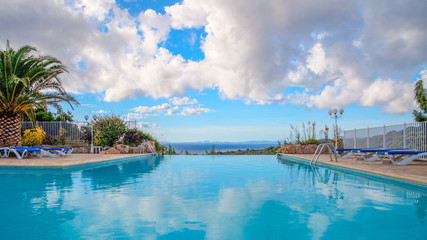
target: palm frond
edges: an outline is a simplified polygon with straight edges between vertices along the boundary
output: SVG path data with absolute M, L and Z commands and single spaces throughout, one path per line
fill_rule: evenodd
M 61 61 L 56 58 L 49 56 L 41 56 L 37 54 L 36 48 L 29 46 L 23 46 L 15 52 L 7 42 L 6 50 L 0 50 L 0 113 L 5 112 L 21 113 L 25 112 L 30 118 L 31 112 L 36 108 L 42 106 L 50 105 L 56 108 L 60 107 L 60 102 L 67 102 L 74 109 L 73 105 L 78 105 L 77 100 L 66 92 L 62 85 L 59 75 L 68 71 Z

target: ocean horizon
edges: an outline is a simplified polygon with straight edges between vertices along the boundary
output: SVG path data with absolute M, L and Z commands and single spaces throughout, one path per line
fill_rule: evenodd
M 233 151 L 251 149 L 263 149 L 270 146 L 277 146 L 278 142 L 276 141 L 258 141 L 236 142 L 212 142 L 206 141 L 204 142 L 159 142 L 163 145 L 167 147 L 170 145 L 174 148 L 177 154 L 185 154 L 185 150 L 186 151 L 191 154 L 205 154 L 211 150 L 214 145 L 215 151 L 219 151 L 223 152 L 228 151 Z

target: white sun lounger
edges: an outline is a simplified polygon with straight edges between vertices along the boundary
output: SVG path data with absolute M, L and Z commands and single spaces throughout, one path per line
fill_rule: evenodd
M 380 148 L 375 148 L 359 149 L 343 148 L 341 149 L 336 149 L 335 154 L 340 158 L 348 158 L 352 156 L 356 157 L 356 159 L 359 159 L 358 156 L 362 156 L 361 151 L 373 151 L 375 154 L 377 150 L 380 150 Z M 341 154 L 337 153 L 339 152 L 344 152 Z
M 27 157 L 31 155 L 41 158 L 42 157 L 42 153 L 40 149 L 41 148 L 31 147 L 9 147 L 8 150 L 8 157 L 10 154 L 10 152 L 14 153 L 15 155 L 18 159 L 22 159 Z
M 427 151 L 418 151 L 398 150 L 389 150 L 391 151 L 379 152 L 377 153 L 378 157 L 383 161 L 384 160 L 389 160 L 395 165 L 406 165 L 414 160 L 427 155 Z
M 64 157 L 68 156 L 73 152 L 73 148 L 69 148 L 53 147 L 40 147 L 41 151 L 42 154 L 51 157 Z
M 383 149 L 380 148 L 376 149 L 362 149 L 358 151 L 354 154 L 357 159 L 371 162 L 375 161 L 379 159 L 379 154 L 382 154 L 389 151 L 416 151 L 416 149 L 403 148 L 401 149 Z
M 334 151 L 337 157 L 342 158 L 348 158 L 352 156 L 353 154 L 354 156 L 354 152 L 359 150 L 361 149 L 351 149 L 343 148 L 341 149 L 337 149 Z M 343 152 L 341 154 L 337 153 L 339 152 Z
M 9 148 L 7 147 L 0 147 L 0 157 L 3 158 L 7 158 L 9 155 Z

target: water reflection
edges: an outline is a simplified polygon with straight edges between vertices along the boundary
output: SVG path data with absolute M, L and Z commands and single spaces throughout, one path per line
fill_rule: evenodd
M 298 163 L 294 161 L 278 157 L 278 161 L 291 173 L 295 167 L 301 173 L 304 180 L 310 179 L 310 184 L 304 185 L 307 191 L 322 193 L 324 200 L 318 200 L 322 203 L 328 203 L 323 207 L 323 211 L 328 212 L 327 216 L 335 216 L 329 218 L 330 223 L 333 218 L 344 216 L 347 220 L 354 220 L 360 213 L 366 209 L 367 205 L 371 205 L 375 209 L 382 211 L 387 211 L 391 210 L 390 205 L 402 205 L 407 204 L 415 206 L 414 213 L 419 222 L 425 223 L 427 210 L 427 196 L 425 191 L 419 192 L 363 177 L 346 174 L 325 168 Z
M 115 188 L 119 188 L 124 185 L 130 184 L 142 179 L 142 175 L 149 173 L 159 165 L 164 158 L 162 157 L 153 157 L 149 158 L 145 158 L 144 160 L 131 161 L 104 167 L 92 168 L 82 171 L 81 173 L 83 180 L 90 181 L 93 190 L 98 189 Z
M 1 206 L 11 206 L 5 213 L 0 215 L 0 233 L 6 233 L 5 239 L 28 237 L 28 232 L 44 239 L 54 238 L 141 239 L 285 239 L 342 239 L 344 235 L 348 238 L 411 239 L 422 239 L 426 234 L 426 194 L 356 176 L 344 174 L 328 169 L 313 167 L 282 159 L 256 156 L 189 156 L 148 159 L 60 174 L 0 174 L 0 191 L 9 194 L 0 199 Z M 412 231 L 405 232 L 393 227 L 398 222 Z M 10 226 L 10 219 L 15 222 Z
M 21 171 L 16 171 L 4 172 L 0 174 L 0 191 L 1 195 L 0 202 L 1 209 L 0 220 L 0 227 L 1 239 L 44 239 L 44 236 L 64 236 L 71 239 L 80 237 L 78 229 L 70 228 L 61 228 L 62 223 L 65 227 L 79 215 L 79 211 L 76 209 L 81 201 L 84 201 L 84 189 L 90 186 L 90 189 L 94 189 L 114 187 L 118 188 L 143 177 L 143 175 L 149 173 L 157 167 L 161 162 L 162 157 L 154 157 L 141 160 L 136 160 L 114 165 L 73 172 L 55 173 L 48 171 L 42 171 L 28 174 Z M 70 205 L 69 202 L 74 196 L 77 202 Z M 81 179 L 85 179 L 89 185 L 83 185 Z M 124 171 L 131 173 L 129 174 L 120 174 Z

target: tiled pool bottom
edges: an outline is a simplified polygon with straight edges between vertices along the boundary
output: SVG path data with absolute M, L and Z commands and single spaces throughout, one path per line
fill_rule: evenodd
M 427 190 L 423 188 L 415 189 L 323 168 L 317 168 L 273 156 L 168 156 L 147 158 L 106 166 L 101 166 L 60 173 L 44 171 L 27 173 L 13 171 L 0 173 L 1 208 L 0 221 L 0 239 L 192 239 L 384 239 L 424 239 L 427 234 Z

